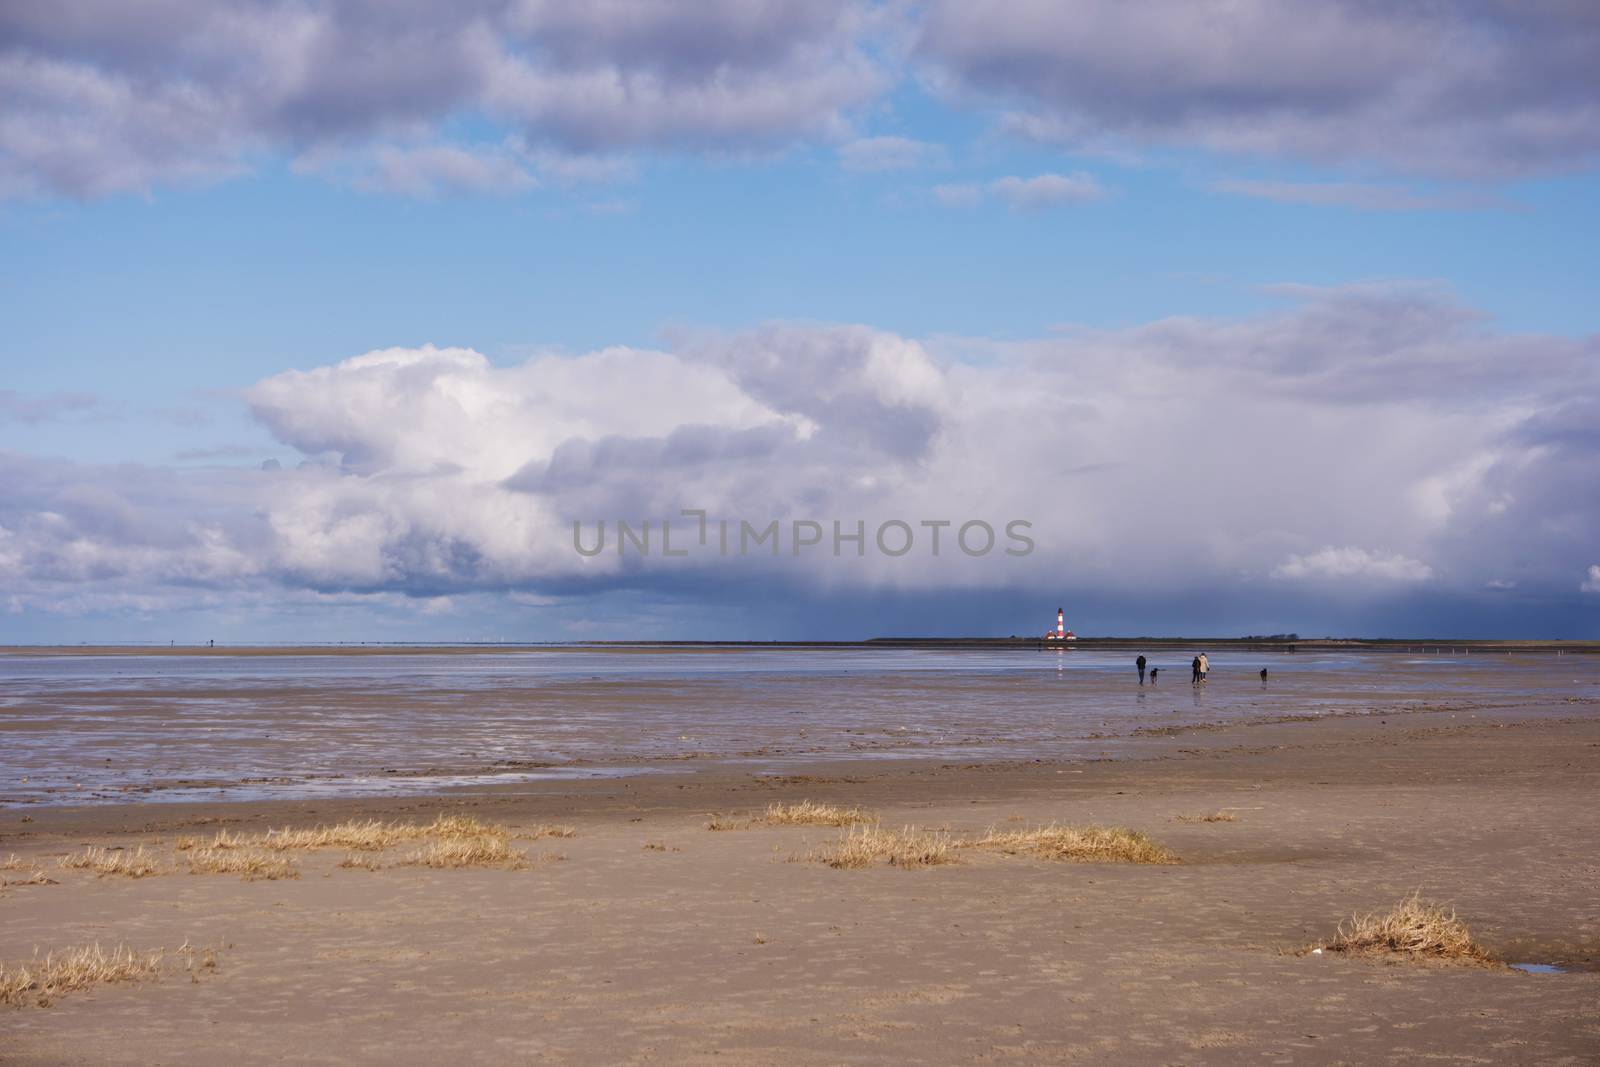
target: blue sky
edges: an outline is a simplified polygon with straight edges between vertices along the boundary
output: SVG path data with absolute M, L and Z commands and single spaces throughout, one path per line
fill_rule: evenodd
M 0 640 L 118 639 L 203 625 L 232 637 L 586 637 L 646 608 L 652 636 L 738 636 L 776 595 L 787 605 L 770 636 L 865 636 L 864 627 L 1007 630 L 1006 620 L 1075 594 L 1104 630 L 1600 633 L 1600 515 L 1581 482 L 1600 471 L 1588 417 L 1597 407 L 1598 80 L 1581 58 L 1600 30 L 1581 6 L 1518 11 L 1488 1 L 1429 19 L 1356 5 L 1152 5 L 1165 34 L 1127 26 L 1114 5 L 620 4 L 605 10 L 557 1 L 416 8 L 228 3 L 197 15 L 175 0 L 150 17 L 173 25 L 155 46 L 129 39 L 115 12 L 88 1 L 0 20 L 0 305 L 0 447 L 10 488 L 0 518 Z M 733 516 L 1026 515 L 1050 529 L 1036 557 L 1008 569 L 809 565 L 801 572 L 649 561 L 596 578 L 550 541 L 570 518 L 669 513 L 697 492 Z M 594 471 L 582 493 L 504 489 L 514 472 L 545 471 L 616 439 L 681 483 L 643 486 L 629 473 Z M 1275 502 L 1273 483 L 1226 505 L 1172 471 L 1200 455 L 1207 484 L 1252 484 L 1258 452 L 1294 450 L 1327 491 Z M 689 430 L 738 436 L 782 425 L 795 438 L 773 451 L 673 467 L 671 440 Z M 359 37 L 385 61 L 366 81 L 304 74 L 308 61 L 337 72 Z M 716 374 L 680 403 L 628 390 L 659 371 L 665 383 Z M 438 519 L 462 493 L 487 510 L 454 526 Z M 592 355 L 616 345 L 648 355 L 621 372 Z M 428 346 L 476 352 L 482 364 L 414 356 Z M 1182 24 L 1203 14 L 1224 29 L 1189 43 Z M 406 414 L 436 449 L 391 439 Z M 1296 10 L 1316 33 L 1302 42 L 1277 24 Z M 1246 423 L 1290 436 L 1252 442 L 1228 434 Z M 262 462 L 295 472 L 293 486 L 262 484 Z M 378 369 L 343 362 L 379 349 L 401 351 Z M 544 544 L 506 544 L 508 514 Z M 566 429 L 518 438 L 519 419 Z M 244 94 L 218 57 L 254 78 Z

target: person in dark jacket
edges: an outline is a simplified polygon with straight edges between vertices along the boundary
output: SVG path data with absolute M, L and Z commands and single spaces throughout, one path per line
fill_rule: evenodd
M 1136 658 L 1136 665 L 1138 673 L 1140 686 L 1144 684 L 1145 678 L 1147 659 L 1142 653 Z
M 1192 684 L 1198 684 L 1201 680 L 1201 659 L 1197 656 L 1192 659 Z

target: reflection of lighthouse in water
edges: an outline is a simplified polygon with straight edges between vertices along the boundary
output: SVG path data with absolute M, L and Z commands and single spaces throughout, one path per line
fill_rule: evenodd
M 1076 641 L 1076 635 L 1065 628 L 1064 615 L 1064 609 L 1058 607 L 1058 612 L 1055 632 L 1045 634 L 1045 640 L 1062 641 Z

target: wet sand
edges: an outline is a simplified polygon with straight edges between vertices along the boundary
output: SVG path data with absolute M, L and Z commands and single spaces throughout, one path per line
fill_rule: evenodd
M 1188 684 L 1189 652 L 1151 651 L 1162 682 L 1140 686 L 1125 652 L 854 649 L 526 649 L 498 651 L 252 655 L 0 655 L 0 806 L 421 794 L 508 782 L 686 772 L 717 763 L 774 774 L 825 761 L 1079 759 L 1120 756 L 1169 729 L 1300 717 L 1440 710 L 1462 713 L 1545 715 L 1575 699 L 1600 709 L 1600 656 L 1521 655 L 1213 652 L 1214 675 L 1203 687 Z M 1263 664 L 1271 667 L 1270 685 L 1257 677 Z
M 674 775 L 484 787 L 438 797 L 8 809 L 0 812 L 0 850 L 47 862 L 86 843 L 170 850 L 177 835 L 374 817 L 422 820 L 458 810 L 515 827 L 567 822 L 578 836 L 518 846 L 566 856 L 521 870 L 340 869 L 341 852 L 305 854 L 299 880 L 264 882 L 177 873 L 131 881 L 51 869 L 58 885 L 8 886 L 0 897 L 0 959 L 96 941 L 141 947 L 216 946 L 216 973 L 66 995 L 47 1008 L 0 1009 L 0 1063 L 437 1063 L 452 1057 L 490 1063 L 1443 1062 L 1591 1063 L 1600 1053 L 1600 718 L 1586 702 L 1540 708 L 1439 711 L 1150 730 L 1111 761 L 957 763 L 907 758 L 806 764 L 774 777 L 715 762 Z M 1070 864 L 968 851 L 955 866 L 842 870 L 787 859 L 839 833 L 818 827 L 708 832 L 707 817 L 801 798 L 865 806 L 891 826 L 913 823 L 965 832 L 1057 819 L 1141 828 L 1182 856 L 1175 866 Z M 1454 904 L 1485 946 L 1506 961 L 1556 963 L 1568 973 L 1536 975 L 1498 968 L 1408 965 L 1295 953 L 1353 911 L 1385 907 L 1416 890 Z M 1201 824 L 1180 818 L 1221 810 L 1236 821 Z

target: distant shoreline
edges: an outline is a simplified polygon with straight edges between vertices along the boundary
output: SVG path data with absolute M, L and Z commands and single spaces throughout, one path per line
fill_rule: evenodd
M 883 637 L 857 641 L 729 641 L 705 640 L 538 642 L 337 642 L 304 644 L 176 645 L 142 644 L 0 645 L 0 656 L 174 655 L 261 656 L 337 655 L 489 654 L 535 651 L 613 651 L 617 652 L 779 650 L 931 650 L 964 651 L 998 650 L 1043 651 L 1169 649 L 1183 648 L 1263 651 L 1290 654 L 1298 652 L 1369 652 L 1415 654 L 1531 653 L 1600 654 L 1600 641 L 1574 640 L 1407 638 L 1339 638 L 1289 639 L 1238 637 L 1083 637 L 1067 642 L 1031 637 Z

